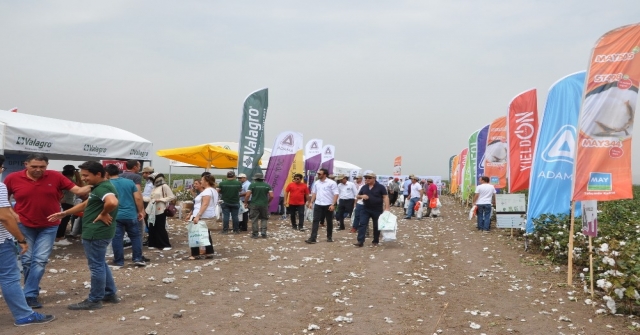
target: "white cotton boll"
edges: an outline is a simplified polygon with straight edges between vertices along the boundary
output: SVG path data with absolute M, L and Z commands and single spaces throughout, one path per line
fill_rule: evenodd
M 606 301 L 606 305 L 609 309 L 612 314 L 615 314 L 617 309 L 615 301 L 609 296 L 605 296 L 602 298 Z
M 475 329 L 476 329 L 476 330 L 481 328 L 481 325 L 478 324 L 474 322 L 471 322 L 470 324 L 470 328 Z
M 603 243 L 600 247 L 599 250 L 602 252 L 607 252 L 609 251 L 609 247 L 607 243 Z
M 620 298 L 618 299 L 623 299 L 624 294 L 625 290 L 624 288 L 616 288 L 615 290 L 614 288 L 614 293 Z

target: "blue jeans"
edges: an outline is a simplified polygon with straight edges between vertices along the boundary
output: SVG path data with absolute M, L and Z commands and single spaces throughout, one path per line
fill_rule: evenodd
M 21 275 L 17 262 L 17 251 L 13 240 L 7 239 L 0 242 L 0 285 L 3 297 L 15 320 L 30 316 L 34 311 L 27 305 L 25 297 L 20 284 Z
M 223 215 L 223 231 L 229 231 L 229 216 L 232 216 L 233 227 L 233 231 L 239 231 L 239 221 L 238 216 L 239 208 L 239 204 L 233 204 L 221 203 L 221 207 Z
M 364 205 L 362 204 L 358 204 L 356 203 L 355 209 L 354 218 L 352 218 L 352 228 L 357 229 L 358 227 L 360 216 L 361 211 Z
M 106 296 L 110 296 L 116 294 L 117 290 L 115 284 L 111 271 L 105 260 L 107 247 L 112 240 L 113 239 L 101 239 L 91 240 L 83 239 L 83 245 L 88 264 L 91 274 L 91 286 L 88 299 L 93 302 L 101 301 Z
M 380 216 L 383 212 L 382 210 L 375 210 L 369 209 L 363 206 L 360 211 L 360 217 L 358 223 L 358 229 L 357 240 L 360 244 L 364 243 L 367 228 L 370 217 L 373 222 L 374 237 L 372 243 L 379 243 L 380 232 L 378 228 L 378 220 Z
M 24 278 L 24 293 L 25 297 L 38 297 L 40 288 L 40 282 L 45 272 L 45 267 L 48 262 L 49 257 L 52 251 L 58 227 L 54 226 L 43 228 L 31 228 L 19 223 L 19 227 L 22 233 L 26 238 L 29 248 L 27 252 L 21 256 L 21 260 L 23 268 Z
M 410 199 L 406 217 L 410 218 L 413 216 L 414 212 L 414 208 L 416 204 L 420 199 L 417 197 Z
M 478 228 L 481 230 L 489 231 L 490 229 L 491 208 L 491 204 L 480 204 L 482 205 L 477 205 L 477 212 Z
M 131 241 L 132 247 L 132 262 L 142 261 L 142 243 L 140 231 L 140 225 L 138 219 L 116 219 L 116 231 L 112 243 L 114 258 L 113 263 L 122 267 L 124 264 L 124 252 L 123 241 L 125 230 Z

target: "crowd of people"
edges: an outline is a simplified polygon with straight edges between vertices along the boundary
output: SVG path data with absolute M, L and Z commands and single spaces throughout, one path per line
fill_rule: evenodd
M 38 299 L 41 281 L 54 246 L 67 246 L 72 238 L 80 236 L 91 277 L 91 286 L 87 299 L 67 306 L 72 310 L 93 310 L 102 308 L 104 303 L 118 304 L 120 300 L 110 266 L 125 266 L 124 244 L 125 234 L 130 241 L 132 266 L 144 267 L 150 260 L 143 255 L 143 246 L 157 250 L 171 250 L 172 246 L 167 229 L 167 218 L 175 215 L 172 203 L 176 198 L 163 173 L 156 173 L 150 165 L 142 169 L 138 160 L 126 161 L 124 172 L 112 164 L 105 166 L 95 161 L 88 161 L 76 167 L 67 164 L 61 172 L 48 170 L 48 158 L 41 154 L 30 154 L 25 161 L 25 169 L 9 174 L 0 186 L 0 283 L 5 300 L 18 326 L 50 322 L 56 317 L 33 311 L 44 307 Z M 330 176 L 327 168 L 318 170 L 311 187 L 306 184 L 303 174 L 296 174 L 283 192 L 281 201 L 289 216 L 292 229 L 303 231 L 307 213 L 312 212 L 312 226 L 306 244 L 316 244 L 321 226 L 326 229 L 326 242 L 333 242 L 334 220 L 338 231 L 347 230 L 345 219 L 351 218 L 350 232 L 356 234 L 354 247 L 363 247 L 366 238 L 370 236 L 369 221 L 373 231 L 372 247 L 380 243 L 379 217 L 400 199 L 407 203 L 405 220 L 413 217 L 413 205 L 425 195 L 429 199 L 438 197 L 437 188 L 429 178 L 423 185 L 413 174 L 404 182 L 392 177 L 386 185 L 378 183 L 376 173 L 369 172 L 350 181 L 346 175 Z M 219 183 L 211 173 L 205 172 L 193 184 L 194 208 L 185 215 L 185 220 L 194 224 L 204 223 L 208 228 L 208 246 L 190 248 L 189 260 L 214 257 L 212 231 L 217 229 L 217 217 L 222 216 L 222 234 L 238 234 L 251 228 L 251 238 L 267 238 L 269 206 L 275 195 L 261 173 L 256 173 L 249 181 L 246 175 L 229 171 Z M 480 187 L 478 207 L 484 221 L 488 191 Z M 22 274 L 16 258 L 16 244 L 20 251 L 19 260 L 22 267 Z M 111 249 L 114 259 L 106 262 Z M 0 156 L 0 167 L 4 162 L 4 156 Z M 71 235 L 66 233 L 71 222 Z M 478 225 L 485 229 L 485 221 Z

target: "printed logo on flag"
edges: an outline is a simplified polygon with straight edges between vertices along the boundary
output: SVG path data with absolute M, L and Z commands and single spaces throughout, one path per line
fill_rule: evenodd
M 311 145 L 311 149 L 318 149 L 318 145 L 316 141 L 313 141 Z
M 289 134 L 282 140 L 280 144 L 282 145 L 293 146 L 294 142 L 293 135 L 291 134 Z
M 490 179 L 490 184 L 497 185 L 499 183 L 500 179 L 500 177 L 496 176 L 491 176 Z
M 246 156 L 245 160 L 242 161 L 244 167 L 247 168 L 253 168 L 253 158 L 249 156 Z
M 574 154 L 576 139 L 576 127 L 569 125 L 565 125 L 559 129 L 552 139 L 547 147 L 542 151 L 541 158 L 547 162 L 556 162 L 560 161 L 573 164 L 574 160 Z
M 484 169 L 485 167 L 485 156 L 484 153 L 480 161 L 479 160 L 479 164 L 478 164 L 481 169 Z
M 612 191 L 612 186 L 611 173 L 591 172 L 590 174 L 589 181 L 587 187 L 587 191 Z
M 328 146 L 325 151 L 326 156 L 327 155 L 331 155 L 331 153 L 332 153 L 330 148 Z

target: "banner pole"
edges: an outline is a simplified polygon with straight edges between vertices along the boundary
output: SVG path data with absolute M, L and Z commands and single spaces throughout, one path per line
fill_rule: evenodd
M 592 240 L 592 236 L 589 236 L 589 253 L 590 273 L 590 291 L 592 299 L 594 296 L 594 280 L 593 275 L 594 277 L 593 270 L 593 251 Z
M 571 201 L 571 209 L 570 230 L 569 234 L 568 257 L 568 269 L 567 284 L 571 286 L 572 285 L 573 267 L 573 251 L 574 233 L 575 201 Z

